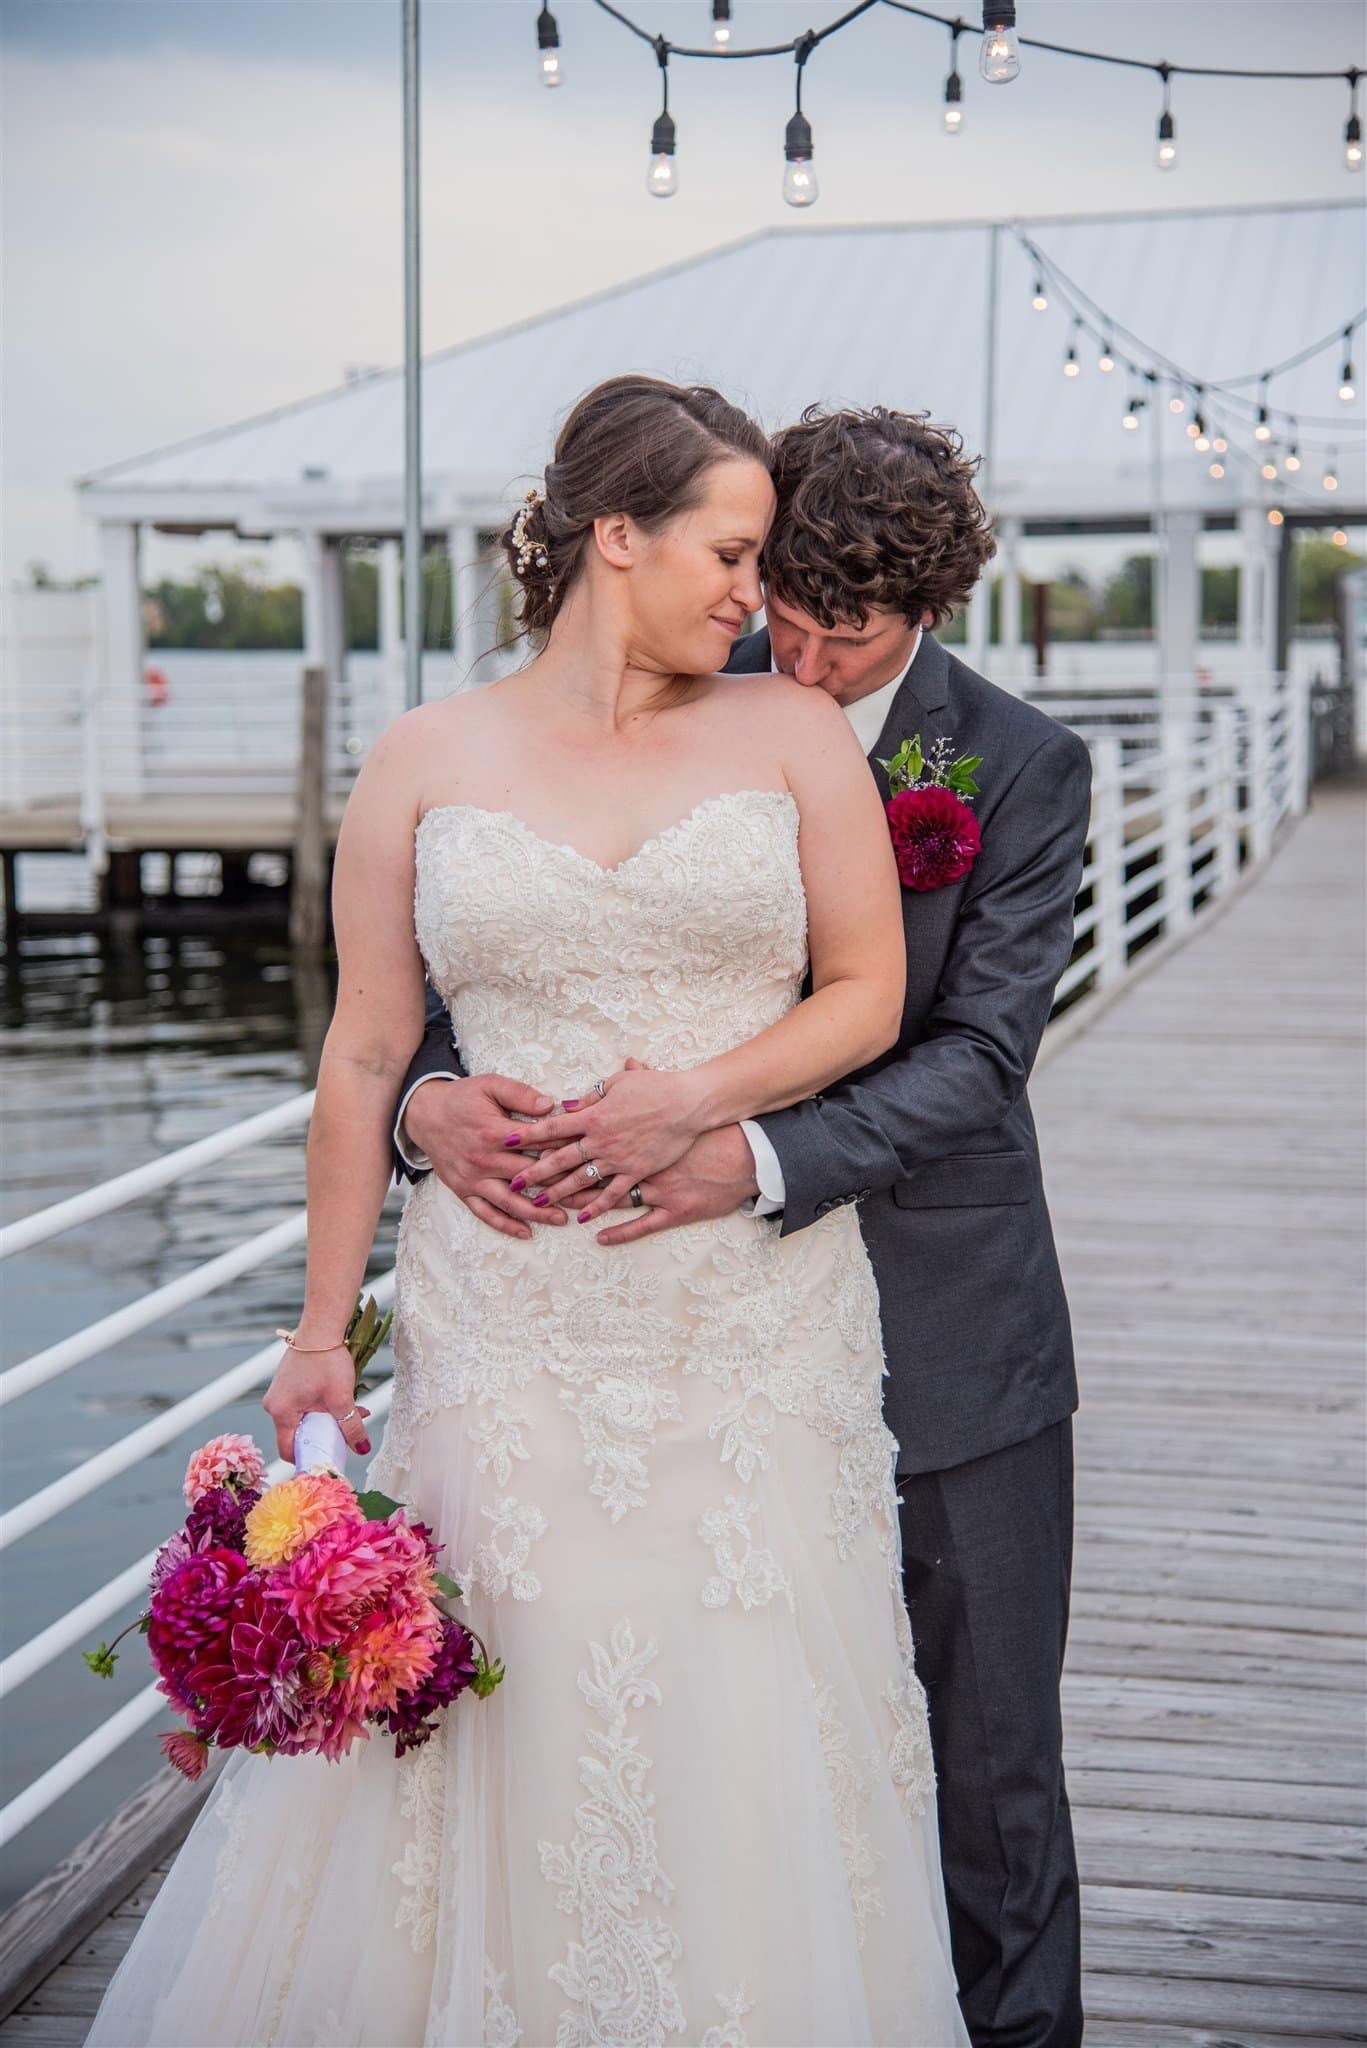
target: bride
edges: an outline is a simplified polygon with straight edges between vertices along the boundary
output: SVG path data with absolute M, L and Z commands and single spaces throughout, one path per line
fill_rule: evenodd
M 904 954 L 894 860 L 875 784 L 839 706 L 781 677 L 716 674 L 760 596 L 757 567 L 774 505 L 763 433 L 715 391 L 628 376 L 591 390 L 565 422 L 545 484 L 504 538 L 539 658 L 501 683 L 408 712 L 375 745 L 352 791 L 338 845 L 333 898 L 340 979 L 308 1142 L 309 1247 L 304 1315 L 264 1400 L 283 1456 L 304 1410 L 329 1408 L 362 1455 L 369 1447 L 341 1337 L 387 1189 L 393 1097 L 423 1028 L 425 972 L 451 1008 L 466 1061 L 546 1089 L 561 1113 L 533 1135 L 578 1151 L 571 1222 L 514 1239 L 488 1227 L 431 1174 L 409 1192 L 399 1231 L 393 1413 L 368 1478 L 432 1524 L 505 1682 L 488 1700 L 460 1699 L 431 1741 L 400 1758 L 378 1732 L 336 1762 L 232 1752 L 107 1991 L 87 2041 L 95 2048 L 236 2044 L 371 2048 L 650 2048 L 677 2038 L 704 2048 L 960 2048 L 925 1709 L 900 1587 L 893 1441 L 881 1418 L 882 1353 L 873 1277 L 851 1205 L 790 1236 L 744 1212 L 605 1249 L 591 1226 L 613 1201 L 675 1161 L 701 1131 L 804 1099 L 892 1045 L 903 999 Z M 529 1129 L 509 1119 L 489 1147 L 525 1143 Z

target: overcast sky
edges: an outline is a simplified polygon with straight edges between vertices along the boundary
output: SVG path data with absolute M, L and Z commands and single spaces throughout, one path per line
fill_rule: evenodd
M 403 353 L 399 0 L 0 0 L 0 289 L 3 293 L 4 575 L 39 557 L 63 575 L 94 566 L 71 486 L 81 473 L 341 382 L 348 364 L 395 364 Z M 643 189 L 658 83 L 653 55 L 586 0 L 555 0 L 567 84 L 555 93 L 539 86 L 534 0 L 423 0 L 424 347 L 436 348 L 794 217 L 778 196 L 793 74 L 786 60 L 674 65 L 680 192 L 663 204 Z M 1156 80 L 1026 50 L 1021 76 L 1009 89 L 983 86 L 965 46 L 965 131 L 949 141 L 939 119 L 949 39 L 942 29 L 879 8 L 819 49 L 808 68 L 805 101 L 815 132 L 823 222 L 935 220 L 1343 198 L 1363 189 L 1343 171 L 1344 83 L 1174 82 L 1180 166 L 1166 177 L 1153 168 Z M 1018 0 L 1021 31 L 1149 59 L 1315 69 L 1365 65 L 1363 6 L 1348 0 Z M 735 41 L 783 40 L 840 12 L 839 0 L 733 0 Z M 624 0 L 636 20 L 681 41 L 709 41 L 708 0 Z M 157 542 L 144 559 L 149 579 L 188 560 L 185 543 Z

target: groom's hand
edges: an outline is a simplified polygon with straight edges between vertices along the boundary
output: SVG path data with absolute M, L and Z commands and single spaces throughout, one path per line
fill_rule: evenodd
M 431 1161 L 434 1173 L 482 1221 L 509 1236 L 530 1239 L 533 1224 L 565 1224 L 567 1212 L 544 1199 L 540 1205 L 511 1190 L 509 1183 L 519 1172 L 522 1126 L 513 1118 L 545 1116 L 556 1106 L 552 1098 L 525 1084 L 494 1073 L 428 1083 L 415 1090 L 404 1112 L 404 1130 Z
M 606 1246 L 627 1243 L 683 1224 L 722 1217 L 759 1192 L 750 1145 L 738 1123 L 705 1132 L 673 1166 L 639 1184 L 648 1207 L 638 1213 L 632 1210 L 632 1219 L 597 1233 L 597 1242 Z M 617 1206 L 631 1206 L 625 1196 Z

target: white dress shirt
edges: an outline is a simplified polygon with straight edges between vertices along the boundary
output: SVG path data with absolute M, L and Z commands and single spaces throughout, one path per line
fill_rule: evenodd
M 785 1198 L 785 1184 L 777 1154 L 759 1124 L 747 1119 L 740 1124 L 751 1147 L 760 1194 L 741 1206 L 744 1213 L 765 1216 L 783 1209 Z M 893 680 L 858 701 L 843 707 L 866 756 L 871 752 L 891 710 L 892 703 L 918 653 L 923 630 L 918 625 L 907 664 Z M 438 1073 L 425 1076 L 406 1092 L 400 1104 L 394 1127 L 394 1143 L 402 1158 L 412 1169 L 430 1170 L 431 1160 L 410 1142 L 405 1143 L 404 1113 L 413 1094 L 427 1080 L 457 1079 L 457 1075 Z

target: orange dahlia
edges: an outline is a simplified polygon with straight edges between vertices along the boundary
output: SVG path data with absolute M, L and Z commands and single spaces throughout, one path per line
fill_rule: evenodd
M 245 1555 L 254 1568 L 263 1569 L 287 1562 L 324 1529 L 340 1521 L 361 1522 L 364 1518 L 352 1488 L 342 1478 L 322 1472 L 297 1474 L 268 1488 L 247 1514 L 245 1525 Z

